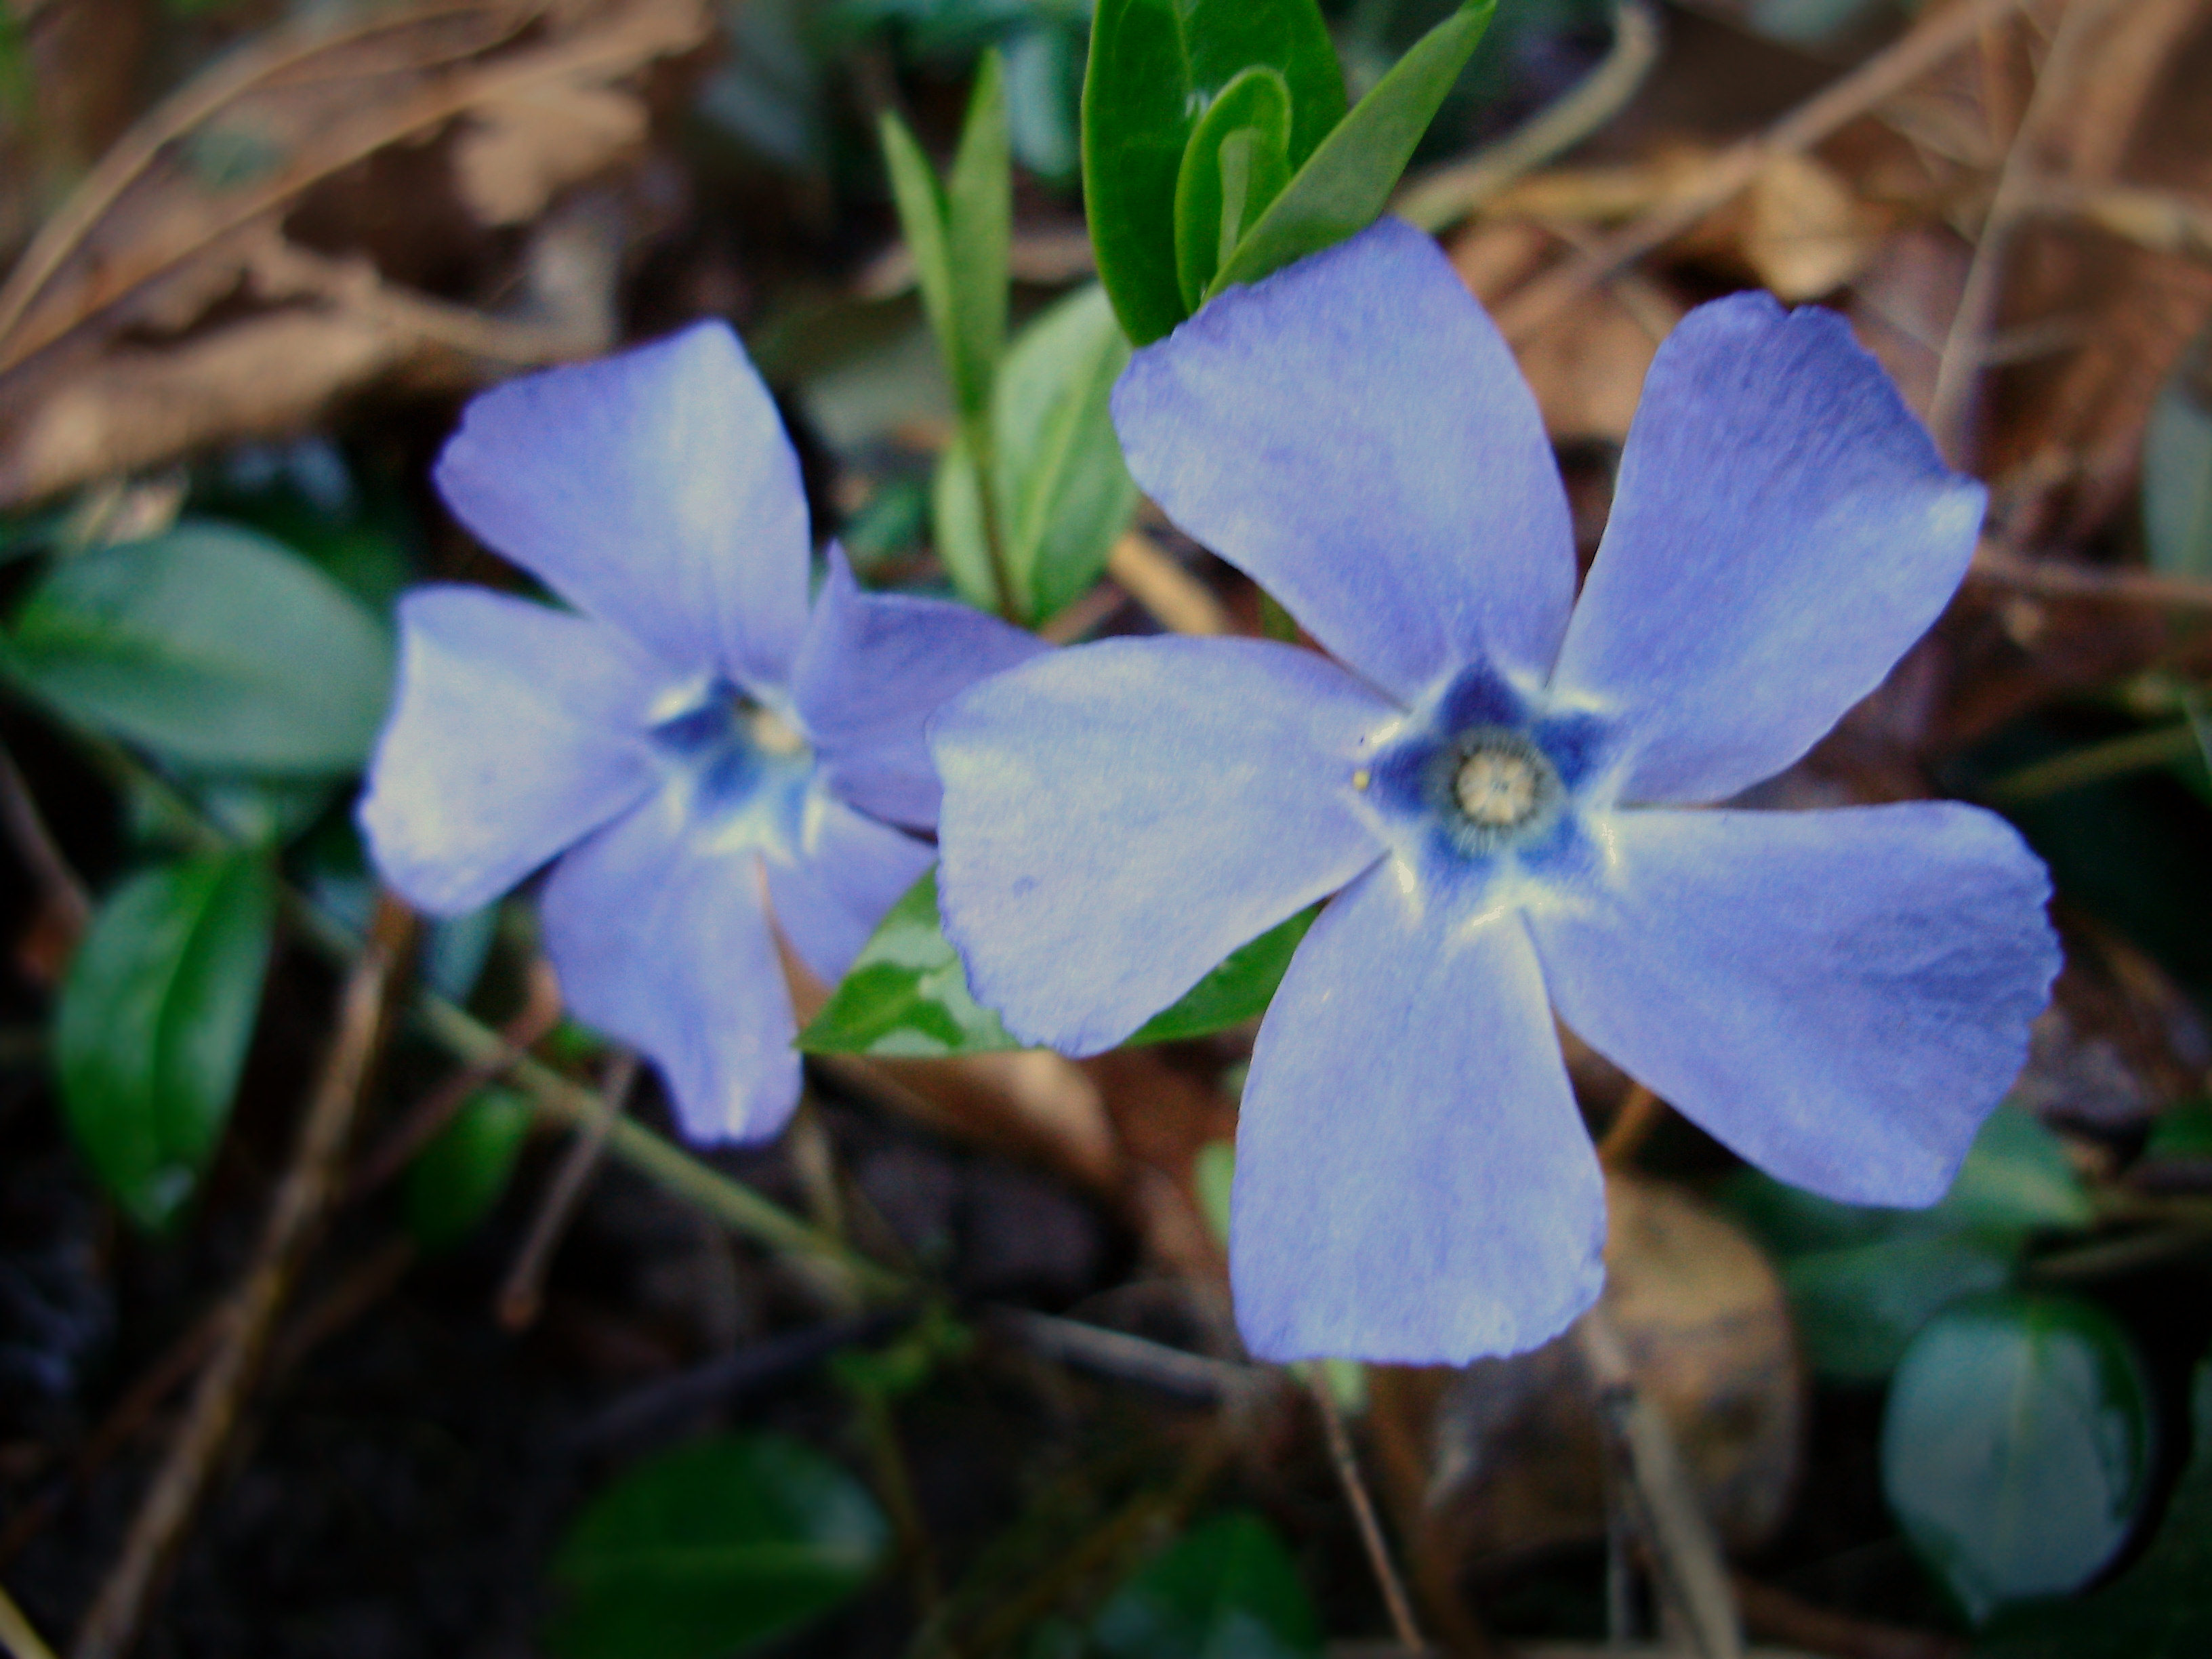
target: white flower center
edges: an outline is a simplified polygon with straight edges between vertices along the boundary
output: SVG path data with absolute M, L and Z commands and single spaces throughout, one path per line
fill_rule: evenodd
M 1528 756 L 1487 747 L 1474 750 L 1463 757 L 1454 777 L 1453 790 L 1457 804 L 1471 823 L 1487 829 L 1508 830 L 1526 823 L 1535 813 L 1542 791 L 1542 780 Z

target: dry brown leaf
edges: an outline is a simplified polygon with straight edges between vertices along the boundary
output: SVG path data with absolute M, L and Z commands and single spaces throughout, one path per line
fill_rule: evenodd
M 1771 158 L 1745 197 L 1746 222 L 1741 232 L 1741 256 L 1761 283 L 1786 302 L 1817 300 L 1834 292 L 1860 273 L 1875 258 L 1880 241 L 1881 218 L 1859 202 L 1842 177 L 1811 155 L 1784 153 Z
M 509 226 L 535 218 L 557 191 L 604 170 L 642 143 L 647 131 L 647 110 L 636 96 L 587 84 L 558 83 L 488 100 L 473 110 L 453 152 L 457 182 L 464 203 L 487 226 Z
M 1806 1387 L 1779 1279 L 1762 1254 L 1734 1224 L 1679 1189 L 1635 1176 L 1609 1178 L 1606 1305 L 1640 1387 L 1665 1415 L 1714 1523 L 1732 1549 L 1751 1548 L 1783 1520 L 1798 1478 Z M 1388 1372 L 1376 1395 L 1378 1437 L 1394 1485 L 1414 1480 L 1421 1529 L 1452 1572 L 1492 1571 L 1546 1547 L 1603 1536 L 1607 1483 L 1601 1433 L 1587 1373 L 1574 1341 L 1564 1338 L 1533 1352 L 1453 1371 Z
M 436 141 L 453 131 L 479 200 L 515 217 L 534 217 L 555 190 L 603 167 L 641 133 L 640 105 L 623 87 L 652 64 L 703 42 L 711 23 L 704 0 L 426 0 L 407 9 L 279 27 L 212 66 L 132 127 L 40 231 L 0 291 L 0 502 L 16 502 L 238 436 L 280 431 L 314 417 L 333 398 L 390 375 L 448 385 L 603 346 L 608 299 L 561 288 L 550 267 L 516 270 L 511 247 L 473 225 L 453 157 Z M 459 266 L 472 270 L 471 297 L 523 286 L 561 303 L 539 315 L 490 317 L 459 298 L 414 287 L 415 270 Z M 348 210 L 318 213 L 317 200 L 335 191 Z M 586 260 L 607 279 L 617 261 Z

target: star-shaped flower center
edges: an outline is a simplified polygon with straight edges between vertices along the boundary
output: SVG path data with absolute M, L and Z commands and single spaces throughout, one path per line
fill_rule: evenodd
M 1534 757 L 1505 747 L 1487 745 L 1472 750 L 1460 761 L 1452 787 L 1457 805 L 1472 822 L 1487 828 L 1510 830 L 1526 823 L 1536 811 L 1545 784 Z

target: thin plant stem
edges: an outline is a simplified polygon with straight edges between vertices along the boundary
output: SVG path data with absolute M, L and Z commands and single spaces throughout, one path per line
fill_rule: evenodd
M 4 1588 L 0 1588 L 0 1644 L 14 1659 L 57 1659 L 54 1653 Z
M 520 1331 L 534 1323 L 542 1307 L 545 1273 L 560 1239 L 604 1157 L 607 1135 L 619 1118 L 638 1075 L 639 1063 L 635 1053 L 622 1048 L 611 1058 L 599 1094 L 605 1109 L 597 1121 L 580 1129 L 546 1189 L 525 1240 L 495 1299 L 495 1316 L 507 1330 Z
M 2193 723 L 2125 735 L 2078 749 L 2016 769 L 1997 779 L 1985 791 L 1985 798 L 1995 805 L 2019 805 L 2123 775 L 2185 759 L 2200 753 L 2200 740 Z
M 1333 1462 L 1382 1594 L 1397 1639 L 1408 1654 L 1421 1655 L 1427 1651 L 1407 1591 L 1381 1527 L 1379 1517 L 1358 1462 L 1355 1447 L 1324 1376 L 1315 1375 L 1309 1389 L 1322 1419 Z

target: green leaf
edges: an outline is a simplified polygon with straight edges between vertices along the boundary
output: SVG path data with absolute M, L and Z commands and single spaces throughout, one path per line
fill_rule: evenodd
M 1095 584 L 1134 507 L 1137 496 L 1111 422 L 1109 398 L 1130 352 L 1102 289 L 1094 284 L 1059 301 L 1024 329 L 1000 373 L 992 409 L 994 505 L 1003 537 L 1014 616 L 1032 624 L 1050 617 Z M 933 494 L 933 532 L 939 554 L 963 596 L 982 608 L 996 608 L 974 450 L 963 434 L 940 458 Z
M 2144 434 L 2142 472 L 2142 506 L 2148 553 L 2153 567 L 2165 573 L 2199 576 L 2212 573 L 2212 334 L 2207 334 L 2185 353 L 2155 401 Z
M 2096 1574 L 2122 1546 L 2143 1499 L 2151 1467 L 2154 1409 L 2144 1376 L 2124 1331 L 2097 1307 L 2069 1299 L 2007 1294 L 1959 1303 L 1931 1321 L 1908 1349 L 1892 1384 L 1881 1434 L 1884 1494 L 1915 1549 L 1977 1625 L 2008 1603 L 2071 1591 Z
M 927 1058 L 1006 1050 L 1019 1047 L 994 1012 L 974 1000 L 956 951 L 943 933 L 934 868 L 894 905 L 820 1012 L 799 1036 L 796 1045 L 805 1052 Z M 1156 1016 L 1128 1040 L 1132 1045 L 1205 1035 L 1263 1013 L 1316 910 L 1302 913 L 1234 952 L 1173 1006 Z
M 2193 1451 L 2150 1547 L 2124 1576 L 2072 1604 L 2040 1605 L 2000 1619 L 1973 1650 L 1973 1659 L 2196 1659 L 2212 1651 L 2212 1361 L 2199 1365 L 2195 1382 Z
M 960 144 L 947 183 L 943 187 L 914 137 L 894 113 L 884 116 L 881 136 L 898 213 L 958 412 L 969 421 L 985 418 L 1006 335 L 1011 210 L 1010 162 L 1002 68 L 997 53 L 986 53 L 979 68 Z
M 1291 957 L 1320 911 L 1318 905 L 1301 912 L 1238 949 L 1207 975 L 1171 1007 L 1153 1017 L 1127 1041 L 1133 1045 L 1184 1039 L 1223 1030 L 1264 1014 L 1288 967 Z
M 887 1057 L 934 1057 L 1005 1050 L 1020 1047 L 1005 1030 L 995 1014 L 973 1000 L 958 957 L 942 931 L 933 867 L 888 913 L 824 1007 L 799 1035 L 797 1045 L 805 1052 L 865 1054 Z
M 1252 281 L 1356 234 L 1378 217 L 1427 127 L 1489 25 L 1496 0 L 1471 0 L 1421 38 L 1328 137 L 1297 171 L 1214 276 L 1208 294 Z
M 1007 41 L 1006 88 L 1009 135 L 1014 155 L 1037 177 L 1058 185 L 1072 184 L 1079 175 L 1080 161 L 1080 98 L 1083 44 L 1080 34 L 1054 22 L 1022 29 Z
M 1231 1511 L 1196 1527 L 1133 1576 L 1103 1607 L 1092 1626 L 1091 1642 L 1109 1659 L 1304 1659 L 1322 1653 L 1321 1626 L 1296 1564 L 1264 1522 L 1249 1512 Z
M 1185 151 L 1199 116 L 1239 73 L 1256 64 L 1280 74 L 1291 99 L 1290 164 L 1303 164 L 1345 114 L 1341 71 L 1315 0 L 1098 0 L 1083 94 L 1083 173 L 1085 206 L 1102 279 L 1127 337 L 1139 345 L 1163 337 L 1188 314 L 1176 263 L 1176 187 Z
M 1056 302 L 1026 327 L 1007 358 L 994 402 L 994 455 L 1008 568 L 1017 614 L 1034 624 L 1052 616 L 1095 585 L 1135 507 L 1138 491 L 1127 467 L 1110 416 L 1110 392 L 1131 353 L 1103 289 L 1094 283 Z
M 1290 92 L 1279 72 L 1257 64 L 1242 72 L 1224 88 L 1196 126 L 1182 157 L 1176 185 L 1175 234 L 1179 285 L 1184 305 L 1193 312 L 1200 306 L 1213 275 L 1289 179 Z
M 276 888 L 270 870 L 254 854 L 228 853 L 201 856 L 142 872 L 124 884 L 101 906 L 70 966 L 59 1000 L 53 1041 L 64 1109 L 71 1133 L 105 1186 L 136 1223 L 153 1230 L 173 1218 L 218 1145 L 254 1025 L 272 937 Z
M 1899 1237 L 1798 1255 L 1783 1261 L 1780 1271 L 1803 1352 L 1816 1373 L 1832 1381 L 1877 1382 L 1894 1370 L 1915 1336 L 1944 1308 L 1968 1295 L 2002 1289 L 2012 1279 L 2017 1252 L 2015 1248 L 1970 1237 Z
M 364 763 L 384 717 L 392 675 L 392 640 L 383 623 L 334 582 L 281 544 L 233 526 L 189 522 L 154 540 L 90 550 L 58 562 L 17 611 L 0 657 L 11 678 L 70 718 L 155 750 L 187 767 L 210 771 L 300 776 L 346 774 Z
M 2085 1228 L 2094 1218 L 2094 1204 L 2057 1135 L 2029 1113 L 2006 1105 L 1993 1114 L 1978 1136 L 1949 1194 L 1934 1206 L 1916 1210 L 1845 1206 L 1747 1170 L 1724 1184 L 1723 1200 L 1778 1257 L 1806 1355 L 1820 1374 L 1844 1380 L 1877 1380 L 1893 1370 L 1912 1337 L 1940 1310 L 1961 1296 L 1999 1288 L 2008 1281 L 2021 1249 L 2033 1233 Z
M 889 1528 L 870 1494 L 836 1465 L 800 1443 L 768 1434 L 697 1440 L 643 1462 L 597 1498 L 571 1527 L 556 1553 L 551 1575 L 563 1604 L 547 1631 L 548 1646 L 559 1659 L 729 1659 L 815 1620 L 851 1598 L 876 1573 L 886 1553 Z
M 2212 1158 L 2212 1097 L 2199 1097 L 2175 1103 L 2154 1120 L 2144 1152 L 2146 1158 Z
M 404 1200 L 407 1225 L 416 1244 L 425 1251 L 440 1251 L 460 1242 L 489 1214 L 504 1194 L 535 1115 L 528 1102 L 509 1090 L 485 1089 L 465 1104 L 449 1124 L 417 1154 L 406 1170 Z

